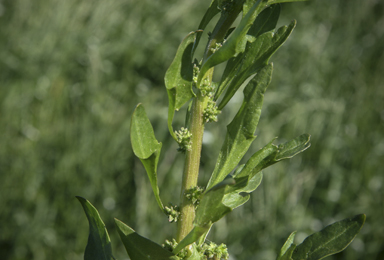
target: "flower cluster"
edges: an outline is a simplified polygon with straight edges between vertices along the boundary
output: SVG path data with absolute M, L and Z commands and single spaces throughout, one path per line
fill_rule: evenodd
M 192 147 L 192 143 L 191 139 L 192 135 L 187 128 L 182 127 L 180 130 L 175 132 L 179 146 L 178 151 L 184 152 L 189 151 L 191 151 Z
M 196 209 L 198 207 L 203 191 L 204 193 L 204 188 L 202 187 L 197 186 L 187 190 L 185 193 L 186 198 L 192 202 Z
M 227 260 L 229 259 L 229 256 L 226 245 L 224 244 L 222 244 L 218 245 L 212 242 L 206 242 L 202 245 L 200 253 L 202 257 L 205 257 L 205 259 L 210 260 L 220 259 Z
M 215 53 L 218 49 L 222 47 L 222 43 L 216 43 L 214 48 L 213 46 L 210 50 L 212 53 Z
M 209 99 L 207 105 L 207 106 L 204 110 L 203 114 L 204 120 L 206 123 L 211 122 L 217 122 L 217 116 L 222 112 L 217 108 L 216 103 L 216 102 L 211 99 Z
M 168 206 L 165 206 L 164 208 L 165 212 L 168 217 L 168 219 L 170 223 L 175 222 L 177 222 L 179 217 L 180 217 L 180 210 L 178 206 L 170 204 L 169 208 Z

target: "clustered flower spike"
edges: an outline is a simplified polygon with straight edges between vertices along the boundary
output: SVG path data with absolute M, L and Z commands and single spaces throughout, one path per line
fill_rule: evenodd
M 166 215 L 168 216 L 168 219 L 170 223 L 175 222 L 177 222 L 180 216 L 180 210 L 178 206 L 170 204 L 169 208 L 168 206 L 166 206 L 164 207 Z
M 196 86 L 198 78 L 198 77 L 200 70 L 199 63 L 198 65 L 196 60 L 194 63 L 193 70 L 193 82 L 195 85 Z
M 203 114 L 204 120 L 206 123 L 211 122 L 217 122 L 218 118 L 216 117 L 221 113 L 220 109 L 219 111 L 216 105 L 216 102 L 209 98 L 207 106 L 204 110 Z
M 217 43 L 214 45 L 216 46 L 210 49 L 212 53 L 215 53 L 218 49 L 222 47 L 222 43 Z
M 200 86 L 200 91 L 202 96 L 206 96 L 211 97 L 212 94 L 213 96 L 214 86 L 211 84 L 210 84 L 208 79 L 206 77 L 202 82 Z
M 204 188 L 202 187 L 196 186 L 196 187 L 189 189 L 185 192 L 185 195 L 188 200 L 192 201 L 192 202 L 196 209 L 197 208 L 200 202 L 203 191 L 204 193 Z
M 180 130 L 175 132 L 177 138 L 177 142 L 179 145 L 178 151 L 184 152 L 189 151 L 191 151 L 192 147 L 192 143 L 191 139 L 192 135 L 187 128 L 182 127 Z
M 202 259 L 210 260 L 219 259 L 228 260 L 229 258 L 229 256 L 226 245 L 224 244 L 220 244 L 219 246 L 216 244 L 212 242 L 205 242 L 202 246 L 200 253 L 202 257 L 206 257 Z

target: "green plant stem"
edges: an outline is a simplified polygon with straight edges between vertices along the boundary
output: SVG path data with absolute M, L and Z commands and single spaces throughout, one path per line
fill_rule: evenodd
M 195 208 L 192 202 L 186 198 L 185 193 L 187 190 L 197 186 L 201 154 L 201 150 L 204 130 L 204 125 L 203 114 L 208 98 L 202 96 L 198 90 L 197 97 L 194 99 L 191 114 L 191 118 L 190 131 L 192 135 L 192 150 L 186 152 L 186 156 L 183 175 L 181 191 L 181 204 L 180 206 L 181 216 L 178 222 L 177 234 L 176 238 L 179 243 L 193 228 L 193 223 L 195 216 Z M 211 35 L 210 40 L 207 45 L 204 55 L 203 61 L 207 59 L 212 53 L 212 49 L 215 48 L 216 44 L 224 39 L 226 33 L 236 18 L 241 9 L 241 5 L 239 5 L 228 13 L 224 13 L 221 17 L 220 20 L 214 29 Z M 210 84 L 212 82 L 213 68 L 207 72 L 206 76 Z
M 197 186 L 197 182 L 198 178 L 200 162 L 202 142 L 204 128 L 203 113 L 205 106 L 206 101 L 206 97 L 202 97 L 199 92 L 197 96 L 194 100 L 191 112 L 191 120 L 190 131 L 192 134 L 192 147 L 191 151 L 187 151 L 186 154 L 181 192 L 181 217 L 178 222 L 177 239 L 178 243 L 192 230 L 193 226 L 193 221 L 195 217 L 195 210 L 194 206 L 192 202 L 186 198 L 185 193 L 187 190 Z

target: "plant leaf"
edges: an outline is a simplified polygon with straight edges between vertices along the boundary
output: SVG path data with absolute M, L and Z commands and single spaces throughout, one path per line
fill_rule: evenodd
M 88 242 L 85 251 L 84 256 L 84 260 L 110 260 L 115 258 L 112 255 L 112 251 L 110 238 L 106 229 L 105 225 L 100 216 L 96 208 L 87 200 L 81 197 L 77 196 L 76 197 L 82 205 L 89 223 L 89 233 Z
M 279 256 L 278 254 L 277 260 L 292 260 L 291 255 L 292 257 L 293 252 L 296 247 L 297 246 L 293 243 L 295 235 L 296 235 L 296 231 L 294 232 L 292 232 L 288 238 L 280 251 Z
M 164 211 L 164 207 L 159 194 L 159 190 L 157 182 L 157 167 L 162 145 L 162 144 L 158 142 L 154 134 L 154 131 L 143 106 L 140 103 L 136 108 L 132 116 L 131 121 L 131 142 L 134 154 L 140 159 L 143 164 L 145 168 L 153 190 L 156 199 L 158 204 L 162 211 Z
M 209 23 L 213 17 L 217 15 L 220 11 L 218 8 L 218 0 L 213 0 L 210 5 L 204 16 L 201 21 L 198 28 L 199 28 L 199 31 L 197 31 L 196 38 L 193 46 L 192 53 L 192 57 L 198 45 L 202 35 L 203 31 L 205 28 Z
M 256 173 L 282 160 L 291 158 L 297 154 L 302 152 L 310 147 L 310 134 L 303 134 L 296 138 L 278 146 L 274 145 L 273 142 L 276 138 L 275 138 L 268 144 L 253 155 L 252 156 L 238 175 L 239 177 L 242 176 L 249 175 L 251 171 L 252 173 Z
M 236 166 L 242 158 L 255 138 L 254 134 L 260 117 L 263 101 L 264 93 L 271 80 L 273 67 L 271 63 L 262 69 L 248 84 L 244 90 L 244 99 L 241 107 L 237 114 L 232 121 L 227 127 L 227 134 L 219 155 L 215 168 L 209 181 L 207 186 L 207 190 L 222 181 Z
M 138 234 L 130 227 L 119 220 L 115 218 L 115 223 L 117 227 L 118 232 L 122 241 L 131 260 L 143 260 L 147 259 L 154 260 L 178 260 L 179 258 L 172 253 L 156 243 L 148 239 L 143 237 Z
M 275 137 L 273 140 L 269 142 L 269 143 L 254 154 L 250 158 L 245 165 L 236 176 L 241 177 L 249 175 L 252 171 L 254 172 L 258 172 L 262 170 L 263 168 L 258 165 L 263 165 L 265 164 L 260 164 L 264 161 L 269 161 L 269 159 L 271 155 L 275 156 L 277 152 L 277 146 L 273 144 L 273 141 L 277 139 Z M 258 168 L 255 167 L 259 166 Z
M 224 180 L 209 190 L 205 192 L 196 211 L 196 216 L 194 222 L 195 226 L 207 226 L 217 221 L 237 207 L 245 203 L 249 198 L 249 193 L 255 190 L 261 182 L 262 178 L 262 173 L 259 173 L 239 178 L 233 178 L 229 176 Z
M 270 31 L 262 34 L 253 42 L 249 43 L 245 53 L 237 63 L 238 65 L 233 68 L 234 70 L 227 77 L 222 80 L 222 84 L 218 85 L 221 92 L 225 89 L 227 90 L 223 98 L 218 106 L 221 110 L 230 100 L 247 78 L 256 73 L 267 64 L 271 56 L 281 47 L 291 34 L 296 24 L 296 21 L 292 21 L 289 25 L 280 27 L 276 32 Z
M 280 13 L 280 5 L 274 5 L 267 8 L 258 15 L 255 21 L 249 30 L 247 34 L 252 36 L 256 38 L 260 35 L 264 33 L 275 29 Z M 245 52 L 233 58 L 229 59 L 223 74 L 218 88 L 215 94 L 214 100 L 217 100 L 222 93 L 234 77 L 244 57 L 249 51 L 253 43 L 249 42 L 248 41 Z
M 176 136 L 173 130 L 172 123 L 175 111 L 177 111 L 187 102 L 193 97 L 195 96 L 192 89 L 193 68 L 192 59 L 192 51 L 193 45 L 195 41 L 197 32 L 191 32 L 184 38 L 177 51 L 175 57 L 167 71 L 165 75 L 165 85 L 167 90 L 169 102 L 168 115 L 168 126 L 170 133 L 175 140 L 177 140 Z
M 292 257 L 293 260 L 316 260 L 321 259 L 325 257 L 339 252 L 345 249 L 353 240 L 360 230 L 364 224 L 366 218 L 367 217 L 363 214 L 356 216 L 352 218 L 345 219 L 341 221 L 337 222 L 326 227 L 319 232 L 313 234 L 305 239 L 302 244 L 298 245 L 294 251 Z
M 279 145 L 277 154 L 275 158 L 275 161 L 279 161 L 285 159 L 291 158 L 297 154 L 300 153 L 310 147 L 310 135 L 308 134 L 303 134 L 292 140 L 285 143 Z
M 205 76 L 205 75 L 210 68 L 230 59 L 231 58 L 237 56 L 239 53 L 244 52 L 246 44 L 249 39 L 246 34 L 254 21 L 256 17 L 262 10 L 266 6 L 262 3 L 266 2 L 266 0 L 258 0 L 240 22 L 240 23 L 232 33 L 226 42 L 203 63 L 199 74 L 198 79 L 197 85 L 199 86 L 201 81 Z

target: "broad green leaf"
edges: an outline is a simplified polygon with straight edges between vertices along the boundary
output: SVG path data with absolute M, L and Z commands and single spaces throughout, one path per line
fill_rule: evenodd
M 164 208 L 159 194 L 159 190 L 157 182 L 157 167 L 162 145 L 162 144 L 158 142 L 154 134 L 154 131 L 143 106 L 140 103 L 136 108 L 132 116 L 131 123 L 131 142 L 134 154 L 140 159 L 143 164 L 145 168 L 151 184 L 155 197 L 160 208 L 164 211 Z
M 213 0 L 210 5 L 204 16 L 201 21 L 198 28 L 199 30 L 198 32 L 197 30 L 196 38 L 193 46 L 192 55 L 192 57 L 198 45 L 202 35 L 203 31 L 212 19 L 213 17 L 217 15 L 220 11 L 218 8 L 218 0 Z
M 256 38 L 260 35 L 271 30 L 275 29 L 280 13 L 280 5 L 274 5 L 267 8 L 258 15 L 255 21 L 252 26 L 249 30 L 247 34 L 252 36 Z M 222 93 L 234 77 L 241 64 L 242 66 L 242 61 L 244 57 L 249 51 L 253 43 L 248 42 L 244 53 L 240 54 L 236 57 L 229 59 L 223 74 L 218 88 L 215 94 L 214 100 L 217 100 Z
M 273 140 L 254 154 L 251 157 L 237 175 L 237 177 L 241 177 L 249 175 L 252 171 L 257 172 L 261 170 L 261 169 L 254 170 L 257 166 L 267 158 L 270 158 L 271 155 L 276 155 L 277 151 L 277 146 L 273 144 L 273 141 L 277 139 L 275 137 Z
M 227 79 L 223 79 L 223 83 L 219 86 L 220 91 L 227 90 L 223 98 L 218 106 L 221 110 L 230 100 L 247 78 L 256 73 L 268 63 L 271 56 L 281 47 L 291 34 L 296 24 L 296 21 L 292 21 L 290 25 L 281 27 L 275 32 L 272 31 L 264 33 L 258 37 L 257 37 L 255 41 L 247 45 L 246 53 L 242 56 L 242 60 L 238 61 L 239 66 L 235 66 L 236 71 L 231 72 Z M 226 84 L 223 87 L 222 84 Z
M 175 111 L 177 111 L 187 102 L 193 97 L 195 96 L 192 89 L 193 68 L 192 59 L 192 51 L 193 45 L 195 41 L 197 32 L 191 32 L 184 38 L 178 49 L 175 57 L 167 71 L 165 75 L 165 85 L 167 90 L 169 102 L 168 115 L 168 126 L 170 133 L 175 140 L 177 140 L 176 136 L 173 130 L 172 123 Z
M 208 191 L 204 193 L 202 198 L 196 211 L 196 214 L 194 222 L 195 226 L 202 227 L 209 225 L 219 220 L 225 215 L 231 211 L 231 208 L 226 206 L 222 203 L 223 198 L 226 193 L 226 187 L 230 185 L 235 185 L 234 181 L 232 184 L 227 184 L 219 186 L 216 189 L 215 187 Z
M 226 41 L 221 48 L 220 48 L 209 57 L 202 65 L 198 78 L 197 83 L 199 87 L 201 81 L 210 68 L 230 59 L 231 58 L 236 56 L 240 53 L 244 52 L 246 45 L 247 41 L 252 39 L 246 36 L 249 29 L 254 21 L 256 17 L 262 10 L 265 6 L 264 2 L 267 0 L 258 0 L 252 7 L 249 11 L 243 18 L 238 26 L 232 33 L 230 37 Z
M 279 256 L 278 254 L 277 260 L 292 260 L 292 258 L 291 257 L 293 252 L 296 247 L 297 246 L 293 243 L 295 235 L 296 235 L 296 231 L 294 232 L 292 232 L 285 243 L 280 251 Z
M 237 114 L 232 121 L 227 127 L 227 134 L 219 155 L 215 168 L 206 188 L 209 189 L 223 180 L 236 166 L 242 158 L 255 138 L 254 134 L 260 117 L 263 101 L 264 93 L 270 82 L 273 68 L 272 64 L 269 64 L 262 69 L 248 84 L 244 90 L 244 99 L 241 107 Z
M 249 175 L 251 171 L 252 173 L 256 173 L 282 160 L 291 158 L 297 154 L 302 152 L 310 147 L 310 135 L 304 134 L 292 140 L 277 146 L 272 143 L 277 138 L 275 138 L 268 144 L 253 155 L 248 161 L 238 176 L 242 176 Z
M 194 222 L 195 226 L 207 226 L 217 221 L 234 209 L 245 203 L 249 198 L 249 193 L 255 190 L 260 185 L 262 178 L 262 173 L 256 173 L 258 174 L 237 178 L 227 177 L 227 178 L 206 192 L 204 194 L 196 211 L 196 216 Z
M 172 253 L 156 243 L 150 240 L 139 235 L 131 228 L 119 220 L 115 218 L 115 223 L 117 227 L 118 232 L 122 241 L 131 260 L 179 260 L 179 258 Z
M 87 200 L 81 197 L 77 196 L 76 197 L 82 205 L 89 223 L 89 233 L 88 242 L 85 251 L 84 256 L 84 260 L 109 260 L 114 259 L 112 253 L 111 242 L 107 231 L 105 225 L 102 220 L 96 208 Z
M 293 260 L 318 260 L 330 255 L 337 253 L 345 249 L 353 240 L 360 230 L 364 224 L 366 217 L 363 213 L 354 217 L 337 222 L 326 227 L 319 232 L 313 234 L 305 239 L 302 244 L 298 245 L 294 251 L 292 257 Z
M 292 140 L 285 143 L 279 145 L 277 154 L 275 158 L 276 161 L 279 161 L 285 159 L 291 158 L 297 154 L 300 153 L 310 147 L 310 135 L 308 134 L 304 134 Z
M 262 176 L 263 176 L 261 172 L 256 173 L 258 174 L 253 174 L 248 176 L 239 178 L 235 178 L 236 182 L 236 185 L 232 186 L 231 189 L 232 191 L 228 190 L 228 193 L 224 195 L 223 200 L 224 201 L 222 201 L 224 205 L 231 208 L 232 210 L 242 205 L 246 202 L 247 202 L 250 196 L 249 193 L 253 192 L 260 184 L 262 180 Z

